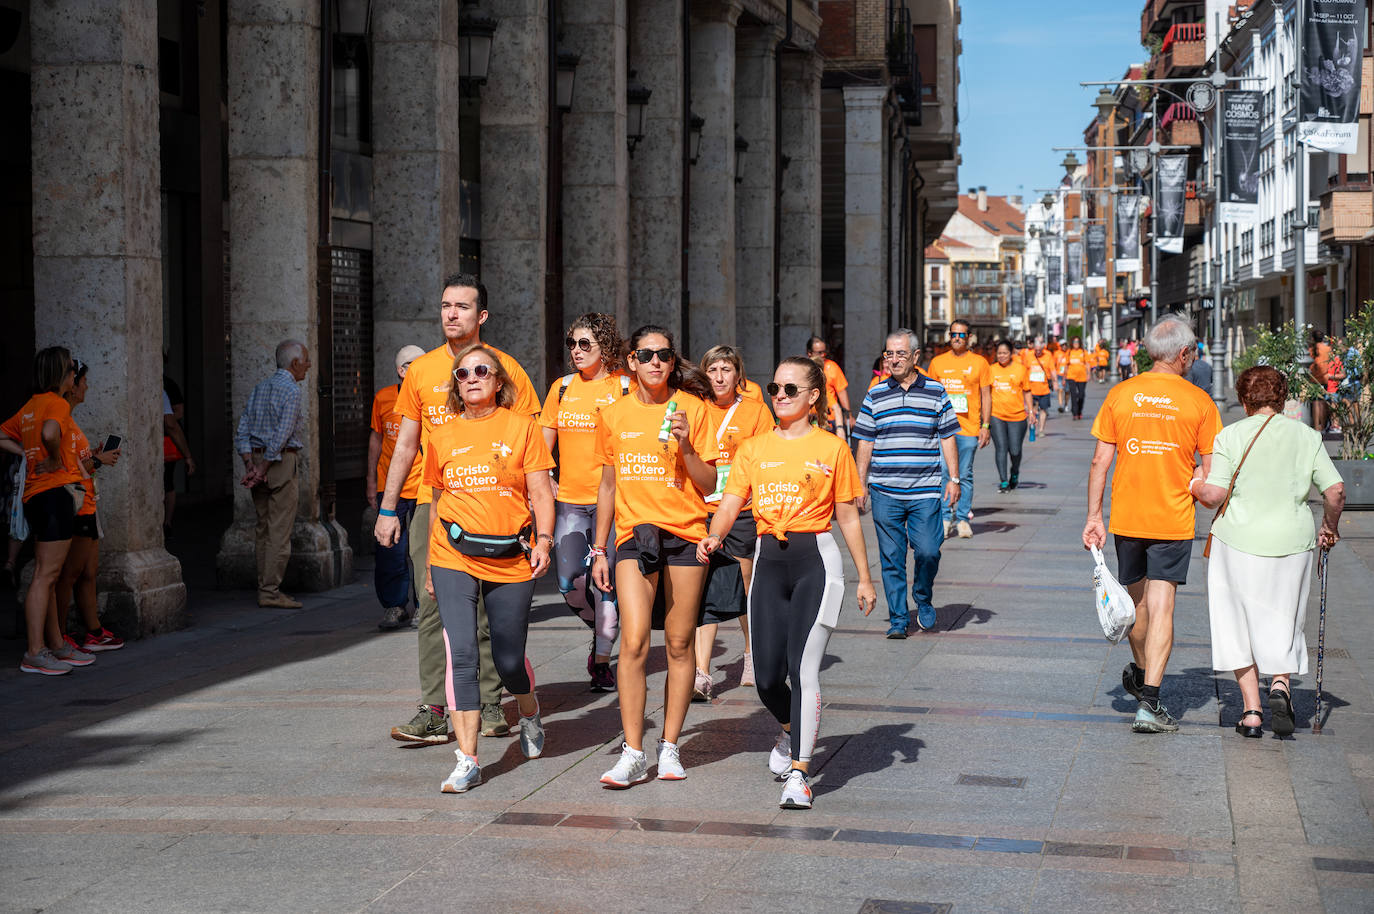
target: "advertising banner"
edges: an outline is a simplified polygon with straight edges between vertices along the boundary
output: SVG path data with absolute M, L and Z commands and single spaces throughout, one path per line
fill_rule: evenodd
M 1357 152 L 1361 79 L 1361 48 L 1363 0 L 1307 0 L 1304 10 L 1302 59 L 1299 63 L 1300 90 L 1299 95 L 1298 140 L 1313 148 L 1335 153 L 1352 154 Z
M 1025 275 L 1023 283 L 1025 309 L 1029 312 L 1033 312 L 1037 310 L 1037 296 L 1039 285 L 1039 276 L 1036 274 Z
M 1007 317 L 1020 317 L 1024 312 L 1023 286 L 1019 280 L 1014 279 L 1006 286 Z
M 1121 273 L 1137 272 L 1140 268 L 1140 196 L 1136 194 L 1121 194 L 1116 197 L 1115 210 L 1115 271 Z
M 1063 274 L 1062 251 L 1057 240 L 1049 249 L 1046 261 L 1047 287 L 1047 295 L 1060 295 L 1063 291 L 1062 286 Z
M 1086 257 L 1086 287 L 1091 288 L 1105 288 L 1107 268 L 1107 240 L 1106 225 L 1094 224 L 1085 227 L 1084 236 L 1084 245 Z
M 1222 194 L 1219 206 L 1220 219 L 1224 222 L 1251 224 L 1258 220 L 1258 158 L 1260 146 L 1260 128 L 1262 109 L 1262 95 L 1259 91 L 1233 90 L 1224 94 L 1222 100 L 1223 126 L 1222 130 L 1224 173 L 1222 179 Z
M 1166 253 L 1180 253 L 1183 248 L 1183 233 L 1185 213 L 1185 199 L 1188 159 L 1186 155 L 1162 156 L 1157 158 L 1158 172 L 1156 177 L 1159 210 L 1157 218 L 1158 236 L 1155 241 L 1157 248 Z
M 1082 294 L 1084 286 L 1083 271 L 1083 241 L 1079 239 L 1071 239 L 1066 242 L 1065 264 L 1067 288 L 1068 294 Z

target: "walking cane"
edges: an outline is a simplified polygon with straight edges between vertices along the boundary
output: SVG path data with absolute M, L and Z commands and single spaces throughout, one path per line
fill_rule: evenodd
M 1327 563 L 1328 549 L 1322 548 L 1319 554 L 1319 569 L 1320 591 L 1319 618 L 1316 676 L 1316 702 L 1312 729 L 1313 735 L 1322 733 L 1322 690 L 1325 622 L 1327 595 Z

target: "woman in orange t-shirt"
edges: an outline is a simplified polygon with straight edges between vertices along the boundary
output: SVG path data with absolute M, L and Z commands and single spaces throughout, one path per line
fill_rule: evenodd
M 602 409 L 631 392 L 631 381 L 623 372 L 623 344 L 613 315 L 587 313 L 574 320 L 564 341 L 575 371 L 556 380 L 551 386 L 539 419 L 548 448 L 558 447 L 559 479 L 555 505 L 554 556 L 558 586 L 569 609 L 593 629 L 593 639 L 586 664 L 592 692 L 614 692 L 616 683 L 609 656 L 619 634 L 619 619 L 614 590 L 601 591 L 590 583 L 590 570 L 601 467 L 596 458 L 596 430 Z M 614 567 L 614 543 L 609 538 L 597 544 L 606 549 Z
M 633 393 L 600 412 L 597 459 L 603 466 L 599 487 L 594 544 L 608 540 L 614 519 L 616 555 L 615 584 L 620 602 L 621 646 L 617 688 L 625 740 L 619 760 L 600 780 L 606 787 L 623 788 L 648 779 L 648 762 L 642 746 L 646 695 L 645 671 L 655 594 L 661 583 L 665 596 L 664 633 L 668 663 L 663 730 L 658 753 L 658 779 L 679 780 L 685 777 L 676 746 L 691 697 L 694 672 L 693 645 L 706 570 L 695 561 L 695 542 L 705 534 L 707 513 L 703 494 L 714 490 L 717 449 L 705 399 L 711 396 L 709 382 L 677 354 L 669 331 L 649 324 L 631 336 L 628 364 L 638 385 Z M 604 548 L 593 544 L 592 583 L 605 592 L 611 589 L 611 571 Z
M 991 387 L 991 399 L 990 434 L 995 447 L 995 461 L 1000 479 L 999 492 L 1005 493 L 1017 487 L 1024 439 L 1026 434 L 1029 415 L 1032 409 L 1031 384 L 1026 366 L 1018 361 L 1013 361 L 1011 343 L 1001 340 L 996 347 L 995 363 L 990 367 Z
M 70 351 L 63 347 L 49 347 L 37 352 L 34 361 L 34 388 L 39 391 L 13 416 L 0 425 L 0 448 L 27 459 L 23 498 L 24 515 L 35 542 L 35 572 L 25 600 L 27 648 L 20 665 L 21 671 L 49 675 L 68 674 L 74 666 L 89 664 L 93 658 L 72 650 L 64 641 L 56 619 L 55 586 L 69 552 L 74 531 L 76 507 L 70 485 L 81 481 L 82 475 L 73 452 L 64 444 L 74 425 L 65 395 L 73 386 L 74 372 Z
M 425 587 L 438 603 L 445 647 L 447 704 L 458 745 L 454 770 L 440 787 L 444 793 L 462 793 L 481 783 L 476 748 L 482 703 L 478 683 L 477 608 L 480 595 L 488 616 L 493 662 L 504 686 L 516 699 L 520 713 L 520 744 L 526 759 L 540 756 L 545 741 L 532 670 L 524 654 L 535 579 L 549 570 L 555 503 L 548 471 L 555 465 L 534 418 L 511 411 L 517 392 L 496 353 L 479 343 L 460 349 L 453 362 L 453 385 L 446 406 L 458 418 L 432 429 L 425 447 L 423 485 L 432 488 L 432 519 Z M 534 513 L 533 539 L 530 523 L 530 508 Z
M 65 437 L 65 442 L 83 472 L 82 484 L 85 491 L 85 498 L 75 517 L 72 543 L 55 589 L 58 623 L 68 647 L 90 654 L 122 648 L 124 642 L 103 626 L 99 619 L 96 580 L 98 564 L 100 531 L 97 519 L 97 498 L 93 474 L 101 467 L 116 464 L 121 454 L 120 447 L 105 452 L 102 444 L 92 449 L 85 434 L 73 420 Z M 88 365 L 73 359 L 75 382 L 65 397 L 73 408 L 84 403 L 88 389 Z M 66 610 L 71 604 L 73 592 L 87 632 L 79 644 L 67 631 Z
M 693 700 L 709 701 L 712 693 L 711 661 L 720 622 L 738 617 L 744 638 L 744 655 L 740 686 L 755 685 L 748 631 L 747 598 L 757 535 L 752 511 L 746 506 L 726 535 L 724 552 L 709 571 L 701 623 L 697 629 L 695 644 L 696 665 Z M 713 399 L 707 402 L 718 450 L 715 490 L 706 498 L 708 512 L 714 513 L 724 492 L 733 456 L 744 441 L 771 430 L 774 426 L 773 417 L 764 402 L 749 399 L 742 394 L 746 380 L 742 357 L 735 347 L 720 345 L 707 351 L 700 364 L 711 384 Z M 745 599 L 732 606 L 717 605 L 711 598 L 709 585 L 721 562 L 737 563 Z
M 1052 341 L 1052 347 L 1055 369 L 1056 373 L 1060 380 L 1057 391 L 1058 412 L 1062 413 L 1066 411 L 1066 406 L 1068 395 L 1068 387 L 1066 375 L 1067 365 L 1067 341 Z
M 768 761 L 770 772 L 786 780 L 779 806 L 783 808 L 811 808 L 812 797 L 807 778 L 820 723 L 819 673 L 829 636 L 836 626 L 845 591 L 842 557 L 829 530 L 834 516 L 858 571 L 857 600 L 866 616 L 876 603 L 856 501 L 865 494 L 853 458 L 843 440 L 809 422 L 812 411 L 825 415 L 824 375 L 811 359 L 797 357 L 783 360 L 768 387 L 778 419 L 777 429 L 746 441 L 739 450 L 709 534 L 697 546 L 698 561 L 705 562 L 721 547 L 738 514 L 752 497 L 759 533 L 749 613 L 759 697 L 782 727 Z
M 1088 375 L 1090 355 L 1083 347 L 1081 337 L 1074 337 L 1070 342 L 1070 347 L 1066 355 L 1064 373 L 1067 380 L 1070 394 L 1070 407 L 1074 421 L 1082 418 Z

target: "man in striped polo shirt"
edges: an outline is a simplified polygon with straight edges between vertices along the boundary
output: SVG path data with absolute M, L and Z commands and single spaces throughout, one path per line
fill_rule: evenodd
M 960 495 L 957 451 L 954 437 L 959 431 L 958 419 L 942 385 L 916 370 L 920 348 L 912 331 L 902 328 L 887 336 L 883 358 L 890 375 L 867 391 L 853 430 L 859 476 L 867 490 L 862 502 L 871 502 L 880 550 L 884 587 L 888 605 L 890 639 L 905 639 L 910 619 L 907 595 L 907 549 L 915 553 L 915 572 L 910 591 L 917 607 L 917 626 L 927 631 L 937 623 L 931 597 L 944 535 L 940 498 L 952 506 Z M 950 480 L 942 485 L 942 459 Z

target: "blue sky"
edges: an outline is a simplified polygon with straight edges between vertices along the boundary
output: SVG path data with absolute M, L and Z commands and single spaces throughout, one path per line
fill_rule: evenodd
M 1078 86 L 1079 80 L 1107 80 L 1121 77 L 1129 64 L 1143 62 L 1147 53 L 1140 47 L 1139 32 L 1143 0 L 1107 0 L 1103 3 L 1057 0 L 962 0 L 960 122 L 962 163 L 959 169 L 960 192 L 984 184 L 991 194 L 1020 194 L 1028 200 L 1036 196 L 1033 189 L 1055 186 L 1064 174 L 1058 163 L 1065 154 L 1051 152 L 1052 146 L 1083 145 L 1082 135 L 1094 112 L 1090 105 L 1098 89 Z

